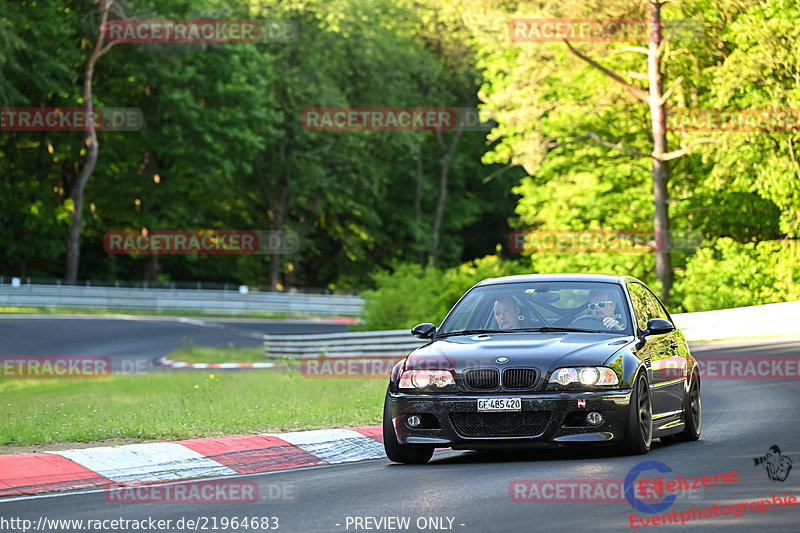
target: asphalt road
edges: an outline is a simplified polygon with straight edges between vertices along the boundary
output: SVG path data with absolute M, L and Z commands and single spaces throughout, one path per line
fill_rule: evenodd
M 147 370 L 152 361 L 188 343 L 198 346 L 217 347 L 244 347 L 259 346 L 263 341 L 263 334 L 298 334 L 346 331 L 346 325 L 309 320 L 208 319 L 128 316 L 120 318 L 111 318 L 77 315 L 58 317 L 46 315 L 0 315 L 0 355 L 25 356 L 29 355 L 48 356 L 108 356 L 112 362 L 112 370 L 129 372 Z
M 105 501 L 102 491 L 83 492 L 0 500 L 0 518 L 23 518 L 37 522 L 42 516 L 52 519 L 172 519 L 171 531 L 187 531 L 173 526 L 177 520 L 205 517 L 207 530 L 211 532 L 216 518 L 217 531 L 249 531 L 253 529 L 221 529 L 223 517 L 278 517 L 278 531 L 311 533 L 353 531 L 453 531 L 483 533 L 543 531 L 630 531 L 630 515 L 653 516 L 635 510 L 626 500 L 609 503 L 513 502 L 509 496 L 509 484 L 520 479 L 552 480 L 625 479 L 630 469 L 645 460 L 662 462 L 683 478 L 737 472 L 736 483 L 699 489 L 681 496 L 665 513 L 746 502 L 783 495 L 800 497 L 800 467 L 796 467 L 783 482 L 769 480 L 763 465 L 756 467 L 752 458 L 765 455 L 771 445 L 778 445 L 784 455 L 800 463 L 799 421 L 800 381 L 705 381 L 702 388 L 703 422 L 701 441 L 664 445 L 657 441 L 647 456 L 619 457 L 601 449 L 574 449 L 544 450 L 517 454 L 438 451 L 430 464 L 422 466 L 393 465 L 387 459 L 235 477 L 225 479 L 256 482 L 263 496 L 280 487 L 290 489 L 290 501 L 249 504 L 183 505 L 168 504 L 122 505 Z M 681 525 L 650 525 L 646 531 L 680 530 L 747 531 L 797 531 L 800 514 L 799 506 L 747 512 L 738 517 L 703 518 Z M 797 355 L 800 342 L 764 343 L 735 347 L 715 346 L 709 351 L 694 350 L 700 360 L 705 355 Z M 378 528 L 373 520 L 356 522 L 354 518 L 410 517 L 409 528 Z M 440 522 L 428 521 L 428 517 L 444 517 Z M 76 529 L 50 529 L 46 531 L 72 531 Z M 95 531 L 123 531 L 109 528 Z

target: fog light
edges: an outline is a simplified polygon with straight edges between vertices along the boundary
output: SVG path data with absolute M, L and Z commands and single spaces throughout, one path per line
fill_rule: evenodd
M 420 426 L 422 422 L 421 417 L 417 415 L 411 415 L 407 417 L 406 424 L 411 428 L 416 428 Z
M 604 419 L 603 415 L 598 412 L 593 411 L 588 413 L 586 417 L 586 421 L 591 425 L 599 425 L 603 423 Z

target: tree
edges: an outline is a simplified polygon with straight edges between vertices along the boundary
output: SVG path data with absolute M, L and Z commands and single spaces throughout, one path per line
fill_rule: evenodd
M 4 273 L 22 276 L 54 276 L 63 274 L 63 256 L 66 244 L 64 225 L 71 215 L 62 195 L 75 172 L 71 155 L 83 148 L 80 137 L 74 132 L 34 132 L 0 131 L 0 244 L 4 253 L 0 255 L 0 267 Z M 88 29 L 80 10 L 67 8 L 62 0 L 45 0 L 34 2 L 26 1 L 0 3 L 0 48 L 2 107 L 75 107 L 81 91 L 75 84 L 75 65 L 86 61 L 78 40 Z
M 88 129 L 86 137 L 86 144 L 88 152 L 84 165 L 79 174 L 72 184 L 70 191 L 70 196 L 72 200 L 72 213 L 69 228 L 65 277 L 67 283 L 75 283 L 77 279 L 78 269 L 80 258 L 81 232 L 83 224 L 83 213 L 84 191 L 88 182 L 94 171 L 97 160 L 99 148 L 98 138 L 93 121 L 88 121 Z M 100 12 L 99 23 L 96 27 L 95 43 L 86 63 L 83 87 L 83 101 L 87 116 L 94 112 L 93 85 L 95 66 L 98 60 L 111 49 L 114 43 L 105 43 L 104 35 L 105 27 L 110 11 L 115 4 L 115 0 L 96 0 L 100 5 Z
M 567 50 L 594 71 L 624 90 L 625 95 L 647 105 L 646 115 L 618 100 L 616 92 L 610 92 L 606 83 L 589 84 L 584 72 L 576 76 L 556 71 L 556 64 L 564 65 L 563 59 L 555 48 L 544 46 L 533 51 L 505 50 L 493 56 L 503 61 L 494 66 L 491 84 L 487 85 L 490 106 L 496 110 L 501 127 L 493 133 L 493 138 L 504 138 L 499 146 L 487 157 L 487 161 L 523 164 L 530 173 L 535 172 L 550 154 L 570 145 L 577 151 L 582 142 L 592 142 L 609 150 L 604 157 L 630 159 L 631 165 L 638 166 L 634 159 L 646 158 L 650 160 L 651 187 L 653 198 L 653 229 L 663 235 L 670 235 L 669 194 L 669 162 L 686 155 L 699 143 L 710 142 L 710 138 L 698 138 L 682 144 L 680 150 L 668 151 L 666 124 L 667 101 L 682 81 L 683 77 L 666 70 L 662 57 L 671 45 L 663 36 L 662 7 L 667 3 L 662 0 L 648 0 L 632 6 L 622 3 L 597 5 L 593 3 L 582 5 L 578 13 L 574 12 L 575 5 L 562 5 L 558 2 L 546 2 L 546 10 L 563 18 L 592 14 L 592 18 L 598 18 L 597 13 L 615 12 L 606 19 L 647 20 L 652 28 L 647 47 L 603 45 L 606 64 L 592 58 L 590 53 L 581 51 L 568 40 L 564 40 Z M 611 111 L 605 118 L 620 120 L 620 113 L 633 113 L 632 128 L 618 127 L 619 132 L 604 136 L 593 130 L 574 127 L 592 121 L 578 120 L 565 130 L 548 132 L 545 125 L 562 115 L 575 107 L 586 107 L 576 98 L 580 93 L 596 101 L 593 112 L 606 107 Z M 530 67 L 526 77 L 534 97 L 526 100 L 517 112 L 512 107 L 516 94 L 510 91 L 501 66 L 520 56 L 527 59 L 523 64 Z M 667 248 L 656 253 L 655 269 L 664 299 L 668 300 L 673 278 L 671 250 Z M 647 80 L 647 88 L 641 88 L 617 72 L 635 68 L 636 64 L 622 58 L 625 52 L 644 53 L 647 57 L 647 76 L 636 76 Z M 642 143 L 643 119 L 647 119 L 649 143 Z M 663 91 L 665 73 L 670 73 L 671 82 L 669 90 Z M 564 83 L 579 84 L 573 89 L 565 89 Z M 621 70 L 606 65 L 615 62 Z M 593 92 L 583 87 L 598 87 Z
M 768 0 L 761 2 L 744 2 L 733 20 L 721 31 L 720 40 L 726 43 L 726 56 L 708 69 L 708 76 L 713 81 L 701 102 L 704 108 L 731 110 L 734 114 L 739 111 L 764 121 L 765 127 L 747 131 L 724 132 L 719 135 L 719 143 L 705 147 L 703 156 L 714 163 L 707 181 L 719 188 L 739 190 L 752 201 L 759 200 L 771 206 L 777 213 L 778 231 L 771 225 L 767 226 L 774 239 L 779 233 L 794 239 L 800 238 L 800 140 L 797 114 L 800 107 L 800 61 L 796 49 L 800 34 L 796 23 L 800 15 L 800 6 L 793 2 Z M 771 218 L 763 217 L 752 225 L 758 229 L 766 220 L 775 221 L 774 210 Z M 756 232 L 745 240 L 757 240 L 762 234 Z

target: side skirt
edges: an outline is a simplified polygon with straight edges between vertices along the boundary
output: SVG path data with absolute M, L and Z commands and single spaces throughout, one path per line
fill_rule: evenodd
M 667 413 L 663 413 L 653 416 L 653 438 L 658 438 L 681 432 L 685 426 L 685 422 L 683 419 L 683 411 L 678 411 Z

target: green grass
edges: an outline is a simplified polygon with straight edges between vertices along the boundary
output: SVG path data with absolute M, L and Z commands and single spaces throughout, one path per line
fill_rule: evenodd
M 106 309 L 73 308 L 69 307 L 16 307 L 0 306 L 0 314 L 65 314 L 88 315 L 121 315 L 154 316 L 196 317 L 215 318 L 246 318 L 279 319 L 292 318 L 296 319 L 309 318 L 330 318 L 326 315 L 295 314 L 280 312 L 253 312 L 231 313 L 208 312 L 189 310 L 167 310 L 127 309 L 122 308 Z
M 287 373 L 255 370 L 223 373 L 174 372 L 133 375 L 115 374 L 106 379 L 36 380 L 0 379 L 0 445 L 24 445 L 57 442 L 83 442 L 114 438 L 155 439 L 161 440 L 368 425 L 380 424 L 386 379 L 308 379 L 296 372 Z
M 166 355 L 168 359 L 178 362 L 205 363 L 241 363 L 266 362 L 264 348 L 264 346 L 240 348 L 213 348 L 199 347 L 192 345 L 186 345 Z

